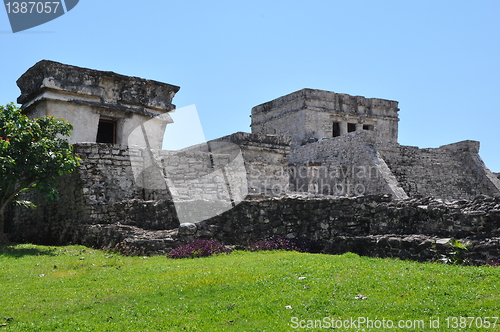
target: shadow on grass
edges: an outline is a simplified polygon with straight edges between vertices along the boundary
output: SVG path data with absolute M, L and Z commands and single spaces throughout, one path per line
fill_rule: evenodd
M 8 257 L 19 258 L 26 256 L 56 256 L 56 249 L 46 248 L 48 249 L 35 247 L 35 246 L 31 247 L 28 245 L 13 245 L 15 244 L 8 245 L 4 245 L 0 244 L 0 257 L 4 256 Z

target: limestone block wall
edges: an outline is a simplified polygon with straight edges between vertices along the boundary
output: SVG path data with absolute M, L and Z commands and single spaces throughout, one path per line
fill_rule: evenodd
M 156 227 L 161 229 L 179 222 L 171 217 L 175 215 L 182 220 L 203 220 L 228 209 L 246 197 L 248 188 L 244 163 L 240 153 L 239 160 L 229 152 L 214 153 L 199 146 L 179 151 L 170 151 L 130 148 L 111 145 L 86 145 L 86 150 L 78 149 L 88 154 L 81 158 L 86 160 L 82 164 L 87 171 L 80 175 L 84 184 L 84 191 L 87 192 L 88 203 L 92 211 L 90 218 L 95 223 L 106 223 L 106 218 L 115 219 L 119 210 L 128 205 L 130 200 L 144 201 L 144 206 L 151 206 L 163 202 L 176 203 L 167 207 L 169 217 L 159 223 L 155 222 Z M 135 224 L 143 226 L 144 221 L 138 220 Z M 183 203 L 197 201 L 197 204 Z M 136 214 L 139 219 L 141 214 Z
M 401 200 L 408 197 L 399 185 L 397 181 L 376 149 L 374 133 L 365 131 L 361 132 L 354 132 L 341 136 L 294 148 L 288 158 L 291 164 L 290 181 L 290 187 L 291 191 L 340 196 L 354 196 L 385 193 Z
M 207 151 L 202 151 L 199 147 L 177 151 L 155 150 L 105 144 L 76 144 L 76 150 L 82 158 L 82 165 L 80 169 L 80 177 L 87 188 L 83 188 L 91 204 L 109 205 L 119 201 L 134 199 L 155 200 L 231 200 L 228 196 L 228 182 L 233 182 L 231 176 L 237 177 L 239 174 L 231 168 L 232 155 L 228 153 L 214 153 Z
M 336 236 L 362 236 L 388 234 L 408 235 L 417 234 L 461 238 L 491 238 L 500 236 L 500 198 L 481 196 L 469 201 L 463 200 L 448 202 L 427 198 L 396 201 L 391 199 L 390 195 L 369 195 L 360 197 L 334 197 L 290 196 L 279 199 L 273 198 L 258 200 L 246 200 L 233 209 L 196 225 L 198 230 L 211 230 L 204 235 L 210 235 L 226 243 L 245 245 L 254 241 L 274 235 L 281 235 L 290 238 L 305 238 L 322 241 L 327 241 Z
M 155 151 L 105 144 L 78 144 L 74 147 L 83 159 L 77 173 L 59 179 L 61 199 L 48 204 L 33 193 L 29 196 L 39 207 L 35 210 L 15 209 L 12 240 L 51 244 L 79 243 L 97 247 L 112 247 L 123 240 L 147 246 L 154 245 L 150 250 L 164 250 L 195 237 L 215 238 L 226 244 L 246 245 L 269 236 L 304 237 L 320 242 L 324 252 L 336 253 L 352 251 L 362 254 L 391 255 L 402 258 L 437 259 L 426 250 L 440 238 L 452 237 L 474 241 L 479 249 L 471 251 L 485 259 L 500 254 L 500 197 L 477 196 L 472 200 L 456 200 L 450 203 L 428 198 L 393 200 L 391 195 L 369 195 L 353 197 L 332 196 L 292 193 L 274 198 L 250 198 L 235 204 L 219 196 L 231 179 L 223 174 L 216 181 L 213 174 L 230 164 L 236 150 L 247 156 L 248 165 L 263 168 L 272 160 L 278 165 L 282 160 L 277 157 L 277 146 L 281 137 L 262 137 L 257 143 L 258 136 L 253 138 L 260 147 L 267 141 L 269 151 L 254 149 L 250 143 L 230 146 L 212 144 L 213 151 L 202 151 L 201 147 L 180 151 Z M 289 154 L 290 160 L 312 172 L 299 179 L 310 184 L 320 180 L 355 179 L 377 193 L 402 191 L 387 165 L 368 132 L 357 132 L 297 148 Z M 455 176 L 465 160 L 469 162 L 478 149 L 474 142 L 465 142 L 430 151 L 446 159 L 451 155 L 457 156 L 456 165 L 445 165 Z M 187 228 L 179 224 L 194 212 L 198 221 L 188 234 L 176 231 Z M 471 170 L 464 177 L 473 174 L 484 179 L 490 179 L 478 170 L 479 164 L 473 163 L 468 166 Z M 167 175 L 177 172 L 174 178 L 177 192 L 171 193 Z M 337 175 L 329 178 L 313 172 L 323 167 Z M 218 199 L 229 204 L 219 209 L 205 202 Z M 246 166 L 243 171 L 245 179 L 256 170 Z M 269 173 L 274 180 L 281 181 L 288 177 Z M 231 139 L 236 142 L 246 134 L 240 134 Z M 379 174 L 375 178 L 365 175 L 370 172 Z M 385 147 L 384 153 L 388 155 L 389 147 Z M 485 245 L 485 238 L 492 239 Z
M 226 244 L 246 246 L 264 238 L 277 235 L 289 238 L 304 238 L 316 242 L 318 251 L 329 253 L 355 252 L 364 255 L 422 260 L 438 260 L 451 249 L 448 243 L 451 237 L 472 244 L 466 255 L 481 264 L 500 257 L 500 198 L 479 196 L 472 200 L 461 200 L 450 202 L 428 198 L 393 201 L 389 195 L 369 195 L 360 197 L 296 196 L 243 201 L 234 208 L 204 221 L 189 225 L 173 223 L 169 226 L 164 224 L 165 219 L 175 219 L 172 202 L 160 201 L 147 202 L 138 200 L 128 200 L 116 204 L 117 216 L 113 224 L 87 224 L 82 219 L 63 220 L 49 219 L 29 220 L 19 229 L 15 240 L 55 244 L 78 243 L 99 248 L 112 247 L 121 242 L 141 248 L 150 253 L 160 253 L 195 238 L 214 238 Z M 53 208 L 61 208 L 65 204 L 59 204 Z
M 13 222 L 16 229 L 25 229 L 18 234 L 32 234 L 27 228 L 29 224 L 25 220 L 50 227 L 37 234 L 49 242 L 57 242 L 56 239 L 67 239 L 65 234 L 74 233 L 62 225 L 101 224 L 116 224 L 131 225 L 148 229 L 170 229 L 178 225 L 179 220 L 202 220 L 223 212 L 245 199 L 249 191 L 249 178 L 253 177 L 255 185 L 261 195 L 266 195 L 266 186 L 273 189 L 276 182 L 280 184 L 277 188 L 285 188 L 288 183 L 288 174 L 283 163 L 284 153 L 279 153 L 273 149 L 279 146 L 280 138 L 264 137 L 259 142 L 265 145 L 258 148 L 248 143 L 242 145 L 242 150 L 236 143 L 212 142 L 210 145 L 214 152 L 208 149 L 208 145 L 201 146 L 179 151 L 162 151 L 108 144 L 84 143 L 75 144 L 75 150 L 81 158 L 81 164 L 75 174 L 61 178 L 59 186 L 61 200 L 48 203 L 34 192 L 27 199 L 34 201 L 40 208 L 33 210 L 16 209 Z M 280 150 L 288 148 L 288 144 L 281 142 Z M 234 136 L 241 139 L 244 134 Z
M 12 219 L 13 227 L 21 237 L 21 241 L 27 233 L 45 243 L 74 241 L 75 229 L 84 224 L 114 224 L 119 223 L 133 225 L 139 225 L 145 228 L 160 229 L 175 227 L 177 221 L 175 217 L 175 210 L 169 206 L 162 210 L 157 207 L 171 200 L 171 196 L 165 184 L 161 187 L 156 187 L 149 185 L 157 176 L 158 169 L 144 167 L 143 149 L 135 149 L 117 145 L 89 143 L 74 144 L 75 150 L 81 158 L 81 164 L 73 175 L 59 178 L 58 189 L 60 193 L 60 199 L 54 202 L 48 202 L 34 191 L 24 198 L 32 201 L 39 207 L 31 211 L 23 208 L 15 208 Z M 38 225 L 34 230 L 32 225 Z
M 404 190 L 410 196 L 422 195 L 449 199 L 472 198 L 480 194 L 495 195 L 500 194 L 500 182 L 485 166 L 478 154 L 479 148 L 479 142 L 471 141 L 463 141 L 438 148 L 420 149 L 416 147 L 398 145 L 379 147 L 380 153 Z
M 315 241 L 318 252 L 337 254 L 347 252 L 354 252 L 362 255 L 420 260 L 438 260 L 453 253 L 453 249 L 449 242 L 452 238 L 471 245 L 464 256 L 472 262 L 484 264 L 500 257 L 500 198 L 481 196 L 469 201 L 465 200 L 450 202 L 428 198 L 394 201 L 387 195 L 368 195 L 361 197 L 333 197 L 291 196 L 279 199 L 249 200 L 242 203 L 226 213 L 197 224 L 186 233 L 187 228 L 183 224 L 179 229 L 180 237 L 188 240 L 194 237 L 204 237 L 215 238 L 223 243 L 237 245 L 245 247 L 261 239 L 277 235 L 291 239 L 300 238 Z
M 230 156 L 221 154 L 215 155 L 208 152 L 196 151 L 179 151 L 160 151 L 160 164 L 165 175 L 169 188 L 176 200 L 230 200 L 230 197 L 227 186 L 227 182 L 221 170 L 226 166 L 228 166 L 230 161 Z
M 102 144 L 75 144 L 75 151 L 81 158 L 80 165 L 75 173 L 70 176 L 61 177 L 58 186 L 60 194 L 60 199 L 52 203 L 47 203 L 38 195 L 33 192 L 30 196 L 42 209 L 47 209 L 47 213 L 43 213 L 43 218 L 58 219 L 78 219 L 83 222 L 97 222 L 101 223 L 114 222 L 113 206 L 117 203 L 126 200 L 144 198 L 144 191 L 135 183 L 130 159 L 140 158 L 141 150 L 130 150 L 125 147 Z M 28 219 L 36 217 L 40 210 L 28 210 L 20 209 L 19 219 Z
M 257 134 L 286 135 L 293 138 L 292 144 L 298 144 L 310 137 L 314 137 L 311 132 L 308 132 L 306 128 L 306 110 L 292 111 L 285 108 L 279 112 L 272 112 L 272 111 L 267 114 L 260 114 L 252 115 L 252 133 Z
M 22 207 L 11 205 L 11 209 L 7 216 L 8 231 L 13 233 L 11 240 L 18 242 L 39 243 L 44 244 L 69 243 L 75 234 L 75 230 L 82 224 L 90 222 L 90 217 L 91 211 L 84 196 L 82 189 L 81 182 L 77 173 L 59 178 L 59 184 L 58 186 L 60 199 L 53 202 L 48 202 L 34 191 L 23 194 L 22 199 L 30 201 L 36 205 L 37 209 L 27 209 Z
M 289 191 L 289 168 L 287 156 L 290 152 L 290 147 L 291 137 L 283 135 L 274 135 L 254 134 L 239 132 L 209 142 L 211 149 L 214 153 L 232 153 L 241 152 L 244 162 L 248 187 L 248 194 L 252 195 L 275 196 L 285 193 Z

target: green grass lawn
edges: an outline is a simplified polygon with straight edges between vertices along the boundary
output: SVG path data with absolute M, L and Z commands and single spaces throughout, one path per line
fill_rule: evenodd
M 77 246 L 61 247 L 48 247 L 28 245 L 18 245 L 13 247 L 0 249 L 0 324 L 5 324 L 0 331 L 292 331 L 310 327 L 314 331 L 328 330 L 329 325 L 338 325 L 340 331 L 373 330 L 404 330 L 397 327 L 399 323 L 413 328 L 407 331 L 443 331 L 458 330 L 500 331 L 500 320 L 493 326 L 494 319 L 484 317 L 500 317 L 500 267 L 469 267 L 361 257 L 351 253 L 337 256 L 278 251 L 270 252 L 235 252 L 229 255 L 204 258 L 173 260 L 163 256 L 149 257 L 126 257 L 111 253 Z M 459 317 L 476 317 L 469 329 L 471 319 Z M 434 319 L 434 328 L 429 324 Z

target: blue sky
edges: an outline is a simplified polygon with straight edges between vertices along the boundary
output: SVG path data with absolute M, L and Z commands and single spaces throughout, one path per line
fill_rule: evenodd
M 0 39 L 2 47 L 0 54 L 0 105 L 15 100 L 20 93 L 14 81 L 38 60 L 47 59 L 74 65 L 161 81 L 182 87 L 173 101 L 180 108 L 195 104 L 207 140 L 240 131 L 250 132 L 250 110 L 254 106 L 306 87 L 369 97 L 397 100 L 400 106 L 399 143 L 406 145 L 433 147 L 468 139 L 481 141 L 480 155 L 492 171 L 500 172 L 500 157 L 499 150 L 500 106 L 495 102 L 500 93 L 500 1 L 314 1 L 253 1 L 81 0 L 77 6 L 62 17 L 24 32 L 12 34 L 5 10 L 0 9 Z M 195 126 L 183 132 L 197 131 Z

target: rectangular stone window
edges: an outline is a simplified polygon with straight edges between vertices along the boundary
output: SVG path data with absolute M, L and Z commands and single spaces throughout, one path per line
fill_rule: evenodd
M 333 125 L 333 135 L 331 136 L 336 137 L 340 136 L 340 123 L 338 122 L 334 122 Z
M 356 124 L 354 123 L 348 123 L 348 132 L 352 132 L 356 131 Z
M 116 121 L 101 119 L 99 121 L 97 136 L 96 141 L 98 143 L 107 143 L 116 144 Z
M 372 125 L 363 125 L 363 130 L 374 130 L 374 126 Z

